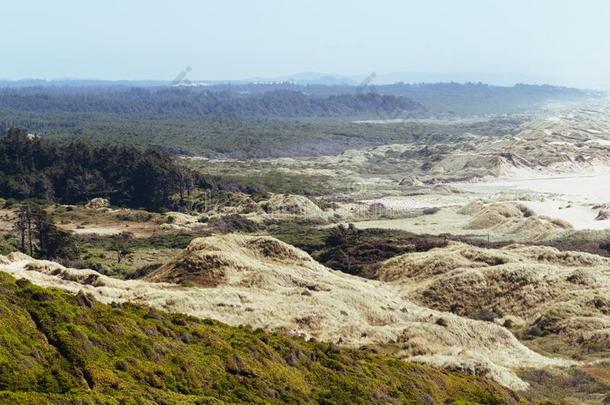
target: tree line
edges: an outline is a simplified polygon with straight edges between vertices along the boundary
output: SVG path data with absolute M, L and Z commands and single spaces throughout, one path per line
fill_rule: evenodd
M 424 106 L 408 98 L 394 95 L 384 95 L 371 92 L 364 94 L 349 94 L 315 95 L 300 91 L 278 89 L 260 94 L 244 92 L 218 91 L 213 92 L 203 88 L 156 88 L 104 89 L 91 88 L 83 89 L 47 88 L 37 87 L 35 88 L 8 88 L 0 89 L 0 111 L 13 111 L 47 113 L 67 112 L 72 113 L 94 113 L 137 114 L 154 116 L 167 115 L 238 117 L 321 117 L 367 115 L 373 116 L 382 111 L 424 111 Z
M 165 209 L 179 209 L 191 192 L 197 188 L 210 189 L 223 186 L 208 180 L 200 174 L 176 163 L 175 158 L 170 154 L 156 150 L 141 150 L 131 146 L 117 146 L 97 147 L 82 141 L 60 144 L 49 142 L 39 136 L 17 128 L 11 128 L 6 136 L 0 138 L 0 196 L 5 198 L 24 199 L 40 199 L 65 204 L 82 203 L 96 197 L 108 198 L 113 205 L 157 211 Z
M 74 258 L 77 254 L 77 247 L 69 232 L 62 230 L 55 225 L 49 215 L 40 205 L 32 204 L 25 204 L 20 206 L 17 212 L 17 219 L 15 223 L 15 229 L 18 235 L 19 249 L 23 252 L 28 254 L 32 257 L 38 257 L 50 259 L 55 258 Z

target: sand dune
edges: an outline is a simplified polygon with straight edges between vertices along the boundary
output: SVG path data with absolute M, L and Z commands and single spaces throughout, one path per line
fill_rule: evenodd
M 398 356 L 415 361 L 486 375 L 511 388 L 519 390 L 527 389 L 527 383 L 519 379 L 512 369 L 526 367 L 566 366 L 572 362 L 542 356 L 525 347 L 506 329 L 493 323 L 473 320 L 423 307 L 401 296 L 401 287 L 378 281 L 366 280 L 329 270 L 298 249 L 272 238 L 235 235 L 224 235 L 195 240 L 176 261 L 165 266 L 147 278 L 157 281 L 179 281 L 188 280 L 206 287 L 182 287 L 172 283 L 144 281 L 124 281 L 108 278 L 93 271 L 68 269 L 52 262 L 34 260 L 21 254 L 14 254 L 1 259 L 0 269 L 19 278 L 26 278 L 39 285 L 62 288 L 74 292 L 85 290 L 102 302 L 133 301 L 175 312 L 181 312 L 204 318 L 213 318 L 233 325 L 246 324 L 270 330 L 282 330 L 292 334 L 355 346 L 370 344 L 391 344 L 399 349 Z
M 475 318 L 494 314 L 499 322 L 509 318 L 531 329 L 535 327 L 543 334 L 554 334 L 571 344 L 593 339 L 610 351 L 610 259 L 595 255 L 577 252 L 562 252 L 550 247 L 513 245 L 500 249 L 483 249 L 459 243 L 454 243 L 445 248 L 434 249 L 428 252 L 404 255 L 391 259 L 384 263 L 379 272 L 379 278 L 402 287 L 404 297 L 429 307 Z

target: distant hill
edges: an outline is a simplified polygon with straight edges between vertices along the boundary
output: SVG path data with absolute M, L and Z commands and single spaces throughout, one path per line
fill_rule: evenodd
M 480 115 L 513 113 L 539 108 L 550 102 L 573 102 L 603 95 L 599 92 L 546 85 L 531 85 L 519 84 L 509 87 L 495 86 L 482 83 L 429 83 L 411 84 L 401 83 L 377 85 L 373 79 L 363 81 L 361 85 L 345 84 L 339 78 L 329 77 L 330 86 L 312 83 L 304 85 L 289 81 L 280 82 L 236 83 L 180 83 L 175 87 L 159 82 L 99 82 L 95 81 L 57 82 L 29 81 L 19 82 L 18 87 L 3 87 L 0 81 L 0 111 L 48 113 L 65 112 L 74 113 L 165 114 L 178 114 L 210 116 L 274 117 L 378 116 L 380 112 L 390 112 L 395 115 L 411 112 L 421 115 Z M 301 78 L 308 79 L 317 76 L 305 73 Z
M 409 83 L 379 84 L 376 77 L 365 80 L 359 85 L 320 85 L 316 84 L 300 85 L 292 83 L 246 83 L 216 84 L 208 86 L 207 90 L 213 92 L 227 92 L 252 94 L 273 91 L 278 89 L 304 92 L 311 95 L 326 96 L 337 94 L 360 94 L 371 93 L 408 98 L 424 106 L 428 115 L 458 115 L 463 116 L 514 113 L 537 109 L 551 102 L 578 102 L 589 98 L 603 96 L 602 92 L 555 86 L 518 84 L 509 87 L 491 85 L 483 83 L 464 83 L 448 82 L 407 84 Z
M 106 113 L 160 115 L 173 114 L 203 116 L 279 117 L 374 116 L 382 111 L 397 111 L 401 112 L 424 111 L 424 106 L 400 95 L 387 95 L 371 92 L 363 93 L 316 95 L 297 90 L 278 88 L 262 93 L 254 93 L 223 90 L 211 91 L 206 88 L 131 88 L 127 89 L 107 88 L 102 89 L 90 88 L 50 88 L 30 87 L 4 89 L 0 90 L 0 111 L 12 111 L 46 113 L 66 112 L 71 113 Z
M 188 73 L 184 80 L 197 85 L 236 84 L 257 83 L 255 84 L 289 83 L 301 86 L 312 85 L 334 86 L 339 85 L 356 86 L 372 78 L 375 85 L 386 85 L 398 83 L 416 84 L 421 83 L 458 83 L 462 84 L 482 82 L 494 86 L 505 86 L 509 87 L 519 83 L 538 84 L 549 82 L 538 78 L 522 74 L 473 72 L 469 73 L 445 73 L 418 71 L 400 71 L 385 73 L 375 73 L 352 75 L 308 71 L 294 74 L 279 76 L 260 76 L 237 79 L 208 80 L 192 78 Z M 31 78 L 19 80 L 0 80 L 0 87 L 55 86 L 134 86 L 141 87 L 168 86 L 172 84 L 173 80 L 118 80 L 84 79 L 69 78 L 48 80 Z
M 339 153 L 347 149 L 376 146 L 387 142 L 402 143 L 466 132 L 490 134 L 504 133 L 516 124 L 494 126 L 486 123 L 448 126 L 418 121 L 390 128 L 381 125 L 362 125 L 357 122 L 364 120 L 386 120 L 437 117 L 444 119 L 479 116 L 520 121 L 523 117 L 504 117 L 511 114 L 532 112 L 553 103 L 574 103 L 586 101 L 602 94 L 578 89 L 551 86 L 519 85 L 504 87 L 476 83 L 396 84 L 375 86 L 372 81 L 359 86 L 347 85 L 299 85 L 292 83 L 244 83 L 197 85 L 135 87 L 116 83 L 101 85 L 63 86 L 47 85 L 0 88 L 0 135 L 12 127 L 19 127 L 43 134 L 48 139 L 85 139 L 97 145 L 122 144 L 159 148 L 175 154 L 238 158 L 255 157 L 303 156 Z
M 324 85 L 328 86 L 339 85 L 357 86 L 361 82 L 361 78 L 357 77 L 349 77 L 344 75 L 340 75 L 316 72 L 305 72 L 287 76 L 267 78 L 262 77 L 243 80 L 232 81 L 230 82 L 243 83 L 278 83 L 287 82 L 299 85 Z

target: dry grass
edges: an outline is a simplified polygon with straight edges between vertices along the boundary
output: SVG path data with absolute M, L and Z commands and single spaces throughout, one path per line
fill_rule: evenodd
M 401 287 L 404 296 L 432 308 L 456 313 L 463 316 L 503 323 L 509 318 L 512 324 L 521 325 L 521 336 L 528 339 L 554 335 L 557 348 L 577 347 L 579 355 L 589 353 L 597 355 L 610 354 L 610 259 L 586 253 L 560 251 L 551 247 L 537 246 L 510 245 L 500 249 L 485 249 L 459 243 L 454 243 L 445 248 L 434 249 L 428 252 L 409 254 L 394 258 L 385 262 L 378 272 L 380 279 L 390 281 Z M 576 354 L 570 350 L 564 354 Z
M 462 214 L 471 215 L 472 217 L 464 226 L 465 229 L 477 230 L 488 230 L 500 234 L 507 235 L 511 235 L 522 240 L 528 240 L 533 241 L 547 239 L 572 228 L 570 224 L 559 220 L 536 215 L 532 210 L 521 204 L 514 202 L 504 202 L 484 203 L 479 200 L 475 200 L 460 209 L 458 212 Z
M 269 330 L 278 330 L 319 340 L 341 343 L 350 346 L 389 344 L 396 345 L 399 357 L 488 376 L 514 389 L 524 389 L 528 386 L 513 373 L 513 367 L 538 367 L 569 364 L 564 361 L 538 355 L 521 344 L 508 330 L 492 323 L 476 321 L 422 307 L 400 296 L 397 286 L 382 282 L 362 279 L 329 270 L 313 260 L 306 253 L 272 238 L 240 235 L 225 235 L 195 240 L 176 261 L 151 275 L 151 279 L 167 277 L 173 281 L 192 271 L 201 275 L 204 287 L 181 287 L 175 284 L 140 281 L 123 281 L 109 278 L 92 271 L 67 269 L 50 262 L 36 261 L 17 254 L 5 259 L 1 270 L 43 286 L 53 286 L 75 292 L 85 290 L 102 302 L 133 301 L 176 312 L 217 319 L 233 325 L 247 324 Z M 191 263 L 192 267 L 183 267 L 185 262 Z

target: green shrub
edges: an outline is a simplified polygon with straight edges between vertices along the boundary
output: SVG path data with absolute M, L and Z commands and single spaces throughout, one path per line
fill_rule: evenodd
M 248 327 L 230 327 L 213 320 L 202 320 L 184 315 L 167 313 L 148 307 L 126 303 L 106 305 L 93 301 L 83 294 L 75 296 L 56 290 L 39 288 L 28 282 L 17 281 L 0 272 L 0 306 L 3 315 L 0 321 L 0 388 L 0 402 L 11 403 L 324 403 L 366 404 L 379 402 L 380 395 L 388 403 L 419 403 L 422 397 L 434 403 L 444 403 L 461 399 L 478 403 L 513 403 L 518 397 L 499 385 L 483 378 L 439 371 L 426 366 L 411 364 L 396 358 L 343 348 L 327 343 L 315 343 L 277 333 L 268 333 Z

